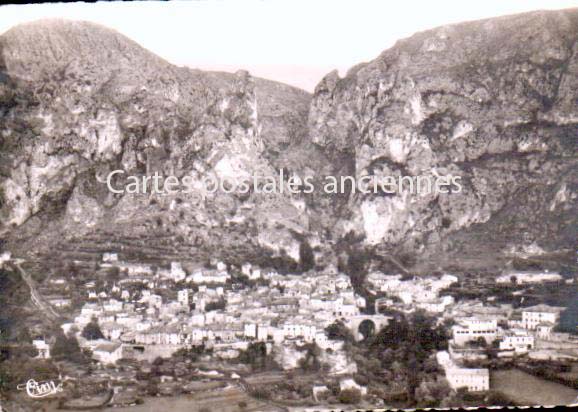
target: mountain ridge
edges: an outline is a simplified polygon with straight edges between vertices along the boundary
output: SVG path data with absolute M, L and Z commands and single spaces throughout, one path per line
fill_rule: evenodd
M 294 271 L 312 267 L 301 262 L 302 250 L 313 247 L 317 266 L 346 260 L 362 249 L 378 255 L 406 256 L 426 262 L 419 271 L 455 266 L 461 257 L 470 262 L 480 250 L 488 255 L 477 266 L 504 264 L 510 256 L 505 251 L 536 247 L 546 252 L 575 248 L 576 173 L 578 120 L 575 87 L 578 83 L 578 9 L 551 12 L 534 12 L 439 27 L 402 39 L 371 61 L 356 65 L 341 79 L 335 71 L 322 78 L 312 95 L 293 87 L 254 77 L 241 70 L 236 74 L 209 72 L 172 65 L 120 34 L 94 23 L 45 21 L 18 26 L 0 36 L 0 130 L 0 186 L 4 192 L 0 215 L 8 246 L 24 253 L 44 253 L 56 246 L 64 255 L 90 237 L 96 255 L 100 250 L 95 238 L 132 242 L 133 238 L 156 245 L 165 236 L 173 242 L 174 258 L 201 259 L 212 252 L 237 260 L 259 258 L 260 253 Z M 246 198 L 220 194 L 198 209 L 184 196 L 139 198 L 115 197 L 96 184 L 96 177 L 116 167 L 139 173 L 192 173 L 198 178 L 227 170 L 261 174 L 283 169 L 298 177 L 330 175 L 364 176 L 457 174 L 465 178 L 465 192 L 460 194 L 416 196 L 404 194 L 393 196 L 355 194 L 263 197 L 252 193 Z M 520 240 L 510 234 L 525 234 Z

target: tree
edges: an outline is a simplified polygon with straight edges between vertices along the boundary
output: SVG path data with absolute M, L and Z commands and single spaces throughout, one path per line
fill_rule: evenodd
M 516 403 L 514 402 L 504 394 L 500 392 L 493 391 L 489 393 L 487 400 L 487 405 L 496 406 L 516 406 Z
M 104 339 L 104 336 L 99 326 L 97 321 L 94 319 L 86 325 L 81 334 L 85 339 L 90 340 Z
M 206 312 L 218 310 L 224 310 L 226 307 L 226 303 L 225 299 L 221 298 L 220 300 L 207 303 L 205 307 Z
M 359 332 L 363 335 L 363 339 L 367 339 L 373 335 L 375 331 L 375 323 L 368 319 L 364 319 L 359 326 Z
M 325 331 L 327 335 L 330 340 L 340 340 L 348 342 L 352 342 L 354 339 L 352 334 L 349 329 L 345 326 L 343 322 L 338 320 L 333 323 L 326 328 Z
M 146 385 L 146 393 L 150 396 L 154 396 L 158 395 L 159 391 L 159 388 L 157 383 L 151 380 L 149 380 Z
M 302 272 L 306 272 L 314 268 L 315 264 L 315 256 L 313 251 L 310 245 L 305 238 L 300 241 L 299 253 L 300 257 L 300 269 Z
M 110 268 L 109 268 L 107 272 L 107 281 L 111 282 L 112 283 L 118 282 L 120 279 L 120 270 L 118 267 L 114 266 Z
M 448 382 L 444 379 L 440 379 L 435 381 L 423 381 L 416 390 L 415 395 L 415 399 L 420 407 L 438 407 L 442 401 L 450 395 L 451 391 Z
M 487 342 L 483 337 L 479 337 L 475 339 L 468 342 L 473 347 L 481 348 L 485 348 L 489 345 L 487 345 Z
M 199 358 L 199 357 L 205 353 L 206 349 L 204 344 L 200 345 L 196 345 L 186 348 L 182 348 L 173 353 L 172 358 L 178 361 L 183 361 L 190 360 L 196 362 Z M 162 365 L 162 357 L 161 360 Z
M 87 360 L 83 354 L 76 338 L 72 333 L 67 336 L 61 332 L 56 335 L 56 338 L 54 344 L 51 350 L 52 357 L 56 359 L 63 359 L 78 363 L 83 363 Z
M 250 396 L 260 400 L 267 400 L 271 398 L 271 394 L 270 392 L 267 388 L 263 387 L 256 387 L 258 388 L 253 388 L 250 392 Z
M 341 403 L 348 404 L 356 404 L 360 402 L 362 397 L 361 393 L 358 389 L 354 388 L 349 388 L 351 389 L 345 389 L 340 392 L 339 396 L 339 400 Z
M 446 328 L 442 325 L 437 325 L 435 319 L 426 315 L 422 312 L 417 312 L 409 316 L 399 315 L 395 317 L 375 335 L 367 339 L 361 343 L 366 358 L 372 358 L 381 359 L 381 364 L 403 383 L 408 397 L 413 398 L 421 382 L 428 375 L 423 372 L 427 370 L 433 371 L 435 364 L 431 361 L 431 357 L 435 351 L 446 349 L 448 338 Z M 363 373 L 372 373 L 368 368 L 363 368 Z M 373 373 L 373 379 L 378 379 L 379 373 Z
M 249 344 L 248 349 L 240 351 L 239 355 L 237 359 L 240 362 L 246 364 L 251 365 L 252 369 L 273 369 L 277 367 L 272 355 L 267 353 L 267 345 L 263 342 L 255 342 Z
M 305 371 L 317 371 L 322 367 L 319 361 L 320 349 L 315 342 L 307 345 L 306 350 L 306 356 L 298 361 L 300 367 Z
M 67 274 L 72 277 L 77 277 L 75 276 L 79 275 L 79 270 L 77 266 L 76 266 L 74 262 L 66 261 L 64 265 L 64 271 L 69 273 Z

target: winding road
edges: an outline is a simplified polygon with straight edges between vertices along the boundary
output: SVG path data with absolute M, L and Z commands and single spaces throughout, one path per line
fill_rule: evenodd
M 10 262 L 20 273 L 23 279 L 29 287 L 31 294 L 31 300 L 34 306 L 40 310 L 50 321 L 55 321 L 60 317 L 49 303 L 45 301 L 41 294 L 37 290 L 36 282 L 32 278 L 21 266 L 24 261 L 20 259 L 15 259 Z

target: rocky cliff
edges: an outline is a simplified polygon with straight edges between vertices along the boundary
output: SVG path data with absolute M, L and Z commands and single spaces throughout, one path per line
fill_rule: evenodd
M 328 74 L 316 88 L 309 115 L 310 137 L 331 159 L 348 159 L 348 169 L 357 176 L 410 175 L 461 175 L 463 189 L 461 193 L 417 195 L 356 194 L 345 199 L 348 205 L 337 221 L 337 238 L 351 232 L 361 236 L 365 245 L 386 253 L 409 254 L 446 266 L 460 259 L 486 257 L 483 265 L 506 253 L 532 249 L 549 251 L 576 247 L 576 220 L 578 125 L 578 11 L 539 12 L 447 26 L 417 34 L 401 41 L 373 61 L 353 67 L 343 79 L 335 73 Z
M 173 195 L 114 195 L 100 182 L 113 170 L 122 169 L 129 175 L 150 175 L 155 172 L 180 177 L 190 175 L 200 182 L 204 176 L 274 175 L 279 168 L 304 173 L 313 151 L 305 149 L 306 124 L 310 95 L 292 87 L 252 77 L 245 71 L 234 74 L 203 72 L 169 64 L 118 33 L 91 23 L 48 20 L 17 26 L 0 37 L 1 62 L 1 147 L 2 227 L 16 247 L 26 250 L 46 250 L 71 241 L 77 245 L 88 239 L 94 244 L 132 239 L 140 241 L 133 246 L 152 253 L 159 242 L 174 246 L 156 255 L 171 251 L 178 254 L 196 246 L 223 247 L 229 243 L 267 248 L 278 255 L 284 253 L 299 261 L 299 243 L 291 233 L 308 231 L 308 217 L 297 200 L 287 196 L 237 196 L 218 192 L 199 201 L 197 193 Z
M 578 99 L 578 11 L 540 12 L 448 26 L 421 33 L 400 41 L 373 61 L 353 67 L 343 79 L 331 72 L 319 83 L 313 96 L 294 88 L 248 75 L 204 72 L 171 65 L 114 31 L 85 22 L 45 21 L 17 26 L 0 37 L 0 227 L 10 247 L 24 253 L 61 251 L 96 252 L 114 247 L 131 257 L 188 258 L 193 260 L 210 253 L 253 260 L 260 256 L 298 262 L 305 249 L 314 249 L 318 257 L 332 255 L 332 245 L 355 244 L 355 250 L 369 250 L 376 255 L 409 256 L 408 264 L 428 262 L 421 268 L 485 265 L 510 253 L 561 251 L 576 247 L 576 230 Z M 275 175 L 280 168 L 297 177 L 331 175 L 374 176 L 462 176 L 461 193 L 414 195 L 410 193 L 330 196 L 317 192 L 311 195 L 215 194 L 198 201 L 198 195 L 113 195 L 98 181 L 115 168 L 131 174 L 149 174 L 156 171 L 177 176 L 191 175 L 199 180 L 206 176 Z

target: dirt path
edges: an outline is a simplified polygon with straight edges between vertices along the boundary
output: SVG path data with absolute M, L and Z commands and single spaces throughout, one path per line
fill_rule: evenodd
M 35 307 L 51 321 L 58 320 L 59 316 L 48 302 L 45 301 L 41 294 L 37 291 L 36 282 L 32 278 L 21 266 L 22 261 L 15 261 L 11 264 L 19 271 L 23 279 L 29 287 L 31 294 L 31 300 Z

